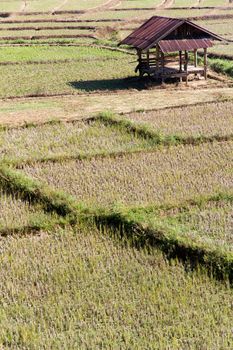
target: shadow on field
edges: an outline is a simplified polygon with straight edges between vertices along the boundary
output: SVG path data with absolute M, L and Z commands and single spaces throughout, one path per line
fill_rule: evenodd
M 97 91 L 107 91 L 122 90 L 133 89 L 142 90 L 146 88 L 147 88 L 148 79 L 141 79 L 141 80 L 137 77 L 128 77 L 130 78 L 116 79 L 108 79 L 98 80 L 76 81 L 70 82 L 67 84 L 75 89 L 88 92 Z

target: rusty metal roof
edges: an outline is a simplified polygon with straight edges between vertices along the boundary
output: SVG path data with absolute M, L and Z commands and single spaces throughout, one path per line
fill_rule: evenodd
M 215 34 L 187 20 L 157 16 L 153 16 L 143 24 L 139 28 L 134 31 L 118 45 L 129 45 L 141 50 L 147 50 L 159 43 L 163 39 L 164 39 L 171 33 L 180 26 L 185 23 L 196 28 L 200 30 L 207 35 L 208 40 L 210 37 L 214 40 L 223 40 L 222 38 Z M 190 48 L 194 49 L 197 47 L 191 47 L 192 41 L 189 41 Z M 202 41 L 199 43 L 203 45 Z M 197 39 L 196 42 L 197 45 Z
M 184 50 L 190 51 L 196 49 L 212 47 L 213 45 L 212 41 L 209 39 L 183 39 L 181 40 L 162 40 L 159 42 L 159 46 L 162 52 L 164 53 L 180 51 L 186 51 Z

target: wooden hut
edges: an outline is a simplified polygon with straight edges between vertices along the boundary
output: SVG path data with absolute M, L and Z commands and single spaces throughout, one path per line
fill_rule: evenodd
M 188 81 L 189 74 L 199 74 L 203 76 L 207 79 L 207 49 L 213 46 L 213 41 L 223 41 L 224 39 L 217 35 L 185 19 L 179 19 L 157 16 L 153 16 L 142 25 L 123 40 L 119 45 L 129 45 L 133 47 L 137 50 L 138 62 L 135 72 L 139 71 L 141 77 L 145 74 L 152 76 L 156 79 L 160 79 L 163 81 L 167 78 L 180 78 L 181 82 L 184 77 Z M 204 65 L 198 66 L 197 52 L 198 48 L 204 50 Z M 193 61 L 191 65 L 189 52 L 193 52 Z M 170 54 L 177 52 L 176 56 Z

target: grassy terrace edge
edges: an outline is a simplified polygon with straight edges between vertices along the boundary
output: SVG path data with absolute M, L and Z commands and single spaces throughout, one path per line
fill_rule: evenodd
M 174 134 L 168 135 L 154 131 L 147 123 L 139 124 L 112 112 L 102 112 L 96 116 L 83 120 L 84 122 L 89 123 L 93 121 L 98 121 L 104 125 L 117 127 L 130 134 L 132 134 L 148 141 L 148 145 L 141 148 L 123 151 L 115 151 L 111 152 L 103 151 L 96 152 L 89 154 L 84 153 L 72 154 L 66 153 L 53 155 L 45 157 L 35 157 L 22 160 L 13 160 L 6 158 L 1 161 L 4 164 L 20 168 L 25 165 L 31 165 L 37 162 L 43 163 L 50 162 L 61 162 L 73 160 L 89 160 L 95 158 L 115 157 L 131 153 L 135 153 L 150 152 L 154 150 L 159 146 L 197 145 L 210 142 L 216 142 L 233 141 L 233 134 L 225 135 L 217 135 L 207 136 L 203 135 L 199 136 L 182 136 Z M 37 127 L 37 125 L 26 124 L 18 128 L 22 128 Z M 56 121 L 49 121 L 44 124 L 56 124 L 62 122 L 58 120 Z M 6 127 L 0 127 L 0 132 L 9 129 Z M 73 119 L 71 123 L 76 122 Z
M 212 249 L 203 244 L 194 242 L 187 238 L 183 238 L 179 235 L 173 235 L 163 230 L 157 230 L 145 225 L 136 218 L 132 219 L 132 209 L 114 208 L 107 210 L 99 208 L 87 208 L 81 203 L 77 203 L 73 197 L 61 192 L 55 191 L 48 186 L 34 180 L 27 176 L 4 165 L 0 165 L 0 185 L 5 192 L 16 194 L 24 200 L 34 203 L 40 203 L 45 211 L 55 213 L 62 217 L 67 224 L 74 225 L 82 221 L 94 223 L 100 229 L 106 226 L 121 233 L 121 237 L 127 239 L 129 243 L 137 247 L 150 246 L 158 246 L 168 258 L 177 258 L 184 262 L 189 264 L 194 267 L 201 265 L 210 273 L 215 277 L 221 279 L 229 279 L 230 283 L 233 284 L 233 254 L 216 249 Z M 180 205 L 194 204 L 225 199 L 229 201 L 233 201 L 233 194 L 228 194 L 220 193 L 215 195 L 194 200 L 188 201 Z

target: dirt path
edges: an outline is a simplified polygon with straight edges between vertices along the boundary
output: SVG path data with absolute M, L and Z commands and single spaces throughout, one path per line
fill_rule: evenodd
M 120 5 L 121 1 L 122 0 L 108 0 L 108 1 L 98 6 L 92 8 L 88 8 L 85 12 L 87 13 L 92 12 L 98 12 L 100 11 L 109 9 Z
M 61 4 L 56 7 L 52 9 L 51 14 L 52 14 L 57 11 L 62 9 L 62 7 L 64 7 L 68 2 L 68 0 L 63 0 Z
M 23 1 L 20 8 L 19 12 L 24 12 L 26 9 L 28 5 L 27 1 Z
M 21 5 L 19 9 L 16 13 L 14 12 L 12 12 L 10 16 L 11 18 L 11 19 L 17 16 L 18 13 L 22 13 L 25 12 L 26 9 L 28 5 L 27 1 L 23 1 L 22 0 Z
M 189 7 L 196 7 L 200 6 L 203 0 L 198 0 L 191 6 Z
M 156 9 L 160 9 L 160 10 L 172 7 L 174 3 L 174 0 L 164 0 L 160 5 L 156 6 Z
M 71 120 L 87 118 L 95 115 L 104 110 L 110 110 L 119 113 L 128 113 L 137 110 L 142 110 L 161 109 L 169 107 L 188 105 L 209 102 L 220 101 L 226 99 L 233 99 L 233 88 L 215 88 L 190 90 L 186 89 L 172 90 L 161 89 L 159 90 L 127 91 L 111 93 L 92 94 L 58 97 L 35 98 L 12 100 L 1 100 L 0 109 L 0 125 L 8 125 L 15 126 L 27 123 L 43 123 L 49 120 L 53 120 L 56 118 L 63 120 Z

